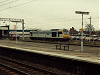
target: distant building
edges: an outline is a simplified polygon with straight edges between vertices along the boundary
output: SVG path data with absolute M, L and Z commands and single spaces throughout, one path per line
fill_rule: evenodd
M 78 31 L 75 30 L 73 26 L 72 29 L 71 27 L 69 33 L 70 31 L 70 35 L 74 35 L 78 34 Z
M 8 38 L 9 36 L 9 26 L 0 26 L 0 38 Z
M 91 31 L 91 35 L 100 35 L 100 32 L 98 31 Z M 90 36 L 90 32 L 88 31 L 84 31 L 83 33 L 88 35 L 89 36 Z

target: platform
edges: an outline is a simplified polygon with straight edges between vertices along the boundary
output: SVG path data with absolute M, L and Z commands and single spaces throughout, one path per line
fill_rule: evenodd
M 56 50 L 55 46 L 54 45 L 54 44 L 45 43 L 41 43 L 29 42 L 24 42 L 18 41 L 16 45 L 16 41 L 6 40 L 0 40 L 0 46 L 5 47 L 14 48 L 15 49 L 27 51 L 32 52 L 38 53 L 46 55 L 54 56 L 64 58 L 76 60 L 80 61 L 84 61 L 92 63 L 100 64 L 100 60 L 99 55 L 100 55 L 99 51 L 100 51 L 98 47 L 93 48 L 95 47 L 86 47 L 88 46 L 84 47 L 84 51 L 82 53 L 81 50 L 79 48 L 81 47 L 77 46 L 71 45 L 70 44 L 69 51 L 65 50 L 61 49 L 63 50 Z

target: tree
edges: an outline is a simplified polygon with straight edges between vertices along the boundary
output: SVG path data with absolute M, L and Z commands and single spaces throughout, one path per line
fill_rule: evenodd
M 93 25 L 88 24 L 85 26 L 85 28 L 86 26 L 85 31 L 89 31 L 87 32 L 91 31 L 95 31 L 95 27 L 94 29 Z

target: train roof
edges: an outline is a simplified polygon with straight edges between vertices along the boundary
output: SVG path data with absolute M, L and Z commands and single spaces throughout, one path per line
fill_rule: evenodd
M 31 30 L 31 32 L 37 32 L 35 31 L 40 32 L 46 32 L 44 31 L 50 32 L 48 31 L 52 32 L 63 31 L 69 31 L 66 29 L 53 29 L 49 30 Z

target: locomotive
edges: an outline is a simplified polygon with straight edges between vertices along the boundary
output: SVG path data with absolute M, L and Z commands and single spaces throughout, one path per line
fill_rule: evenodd
M 53 29 L 49 30 L 36 30 L 30 31 L 30 37 L 28 37 L 32 40 L 42 40 L 55 41 L 67 41 L 71 38 L 69 38 L 70 36 L 69 31 L 66 29 Z

